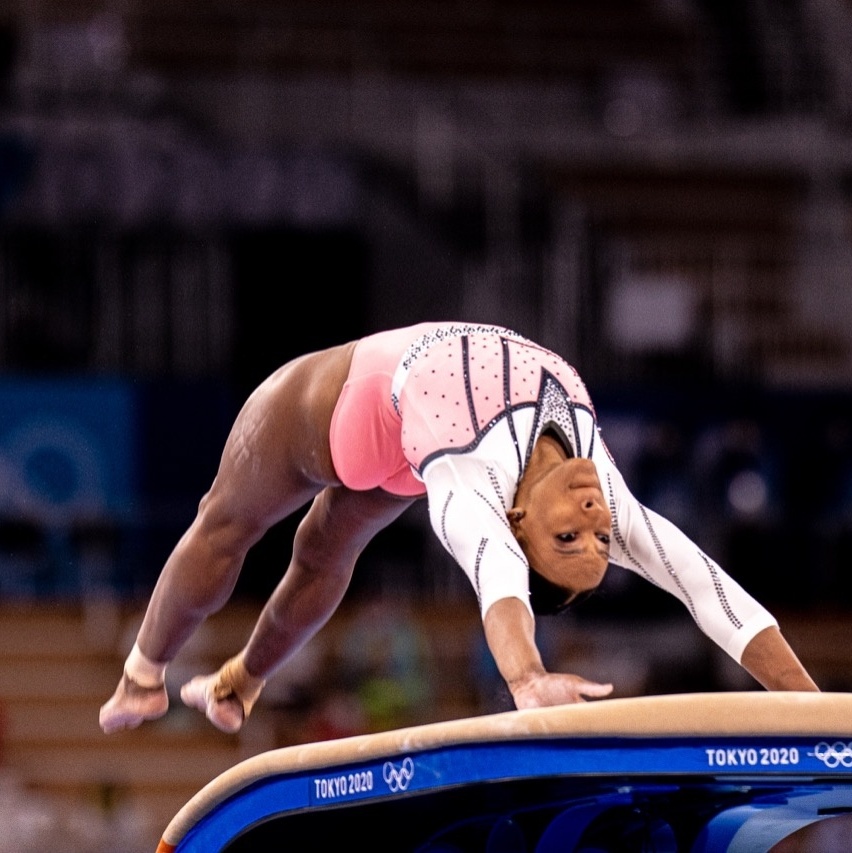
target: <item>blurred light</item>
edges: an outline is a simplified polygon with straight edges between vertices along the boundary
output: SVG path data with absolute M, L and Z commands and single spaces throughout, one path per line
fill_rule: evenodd
M 732 508 L 741 515 L 753 516 L 765 509 L 768 498 L 768 490 L 764 478 L 758 472 L 751 470 L 746 470 L 738 473 L 731 479 L 727 491 L 727 499 Z
M 696 294 L 690 282 L 675 275 L 650 275 L 637 273 L 625 276 L 612 284 L 607 307 L 607 330 L 613 345 L 625 351 L 674 351 L 686 346 L 694 332 L 697 320 Z

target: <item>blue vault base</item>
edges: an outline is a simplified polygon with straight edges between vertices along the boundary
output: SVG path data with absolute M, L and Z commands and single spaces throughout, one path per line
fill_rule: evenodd
M 396 853 L 518 853 L 670 851 L 674 853 L 763 853 L 804 826 L 852 812 L 852 696 L 827 694 L 769 694 L 757 693 L 653 697 L 503 714 L 273 751 L 253 765 L 250 759 L 212 783 L 176 817 L 161 841 L 159 853 L 257 853 L 261 851 L 314 851 L 359 849 Z M 707 730 L 714 721 L 726 732 Z M 686 732 L 691 722 L 704 731 Z

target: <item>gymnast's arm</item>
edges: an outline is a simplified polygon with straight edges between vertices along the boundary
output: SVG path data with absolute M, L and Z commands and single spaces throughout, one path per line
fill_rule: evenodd
M 528 602 L 528 563 L 508 524 L 503 496 L 514 492 L 514 485 L 494 463 L 467 457 L 447 457 L 431 464 L 425 474 L 431 524 L 440 542 L 465 572 L 477 596 L 488 648 L 519 709 L 583 701 L 583 697 L 602 697 L 612 692 L 612 685 L 594 683 L 575 675 L 546 672 L 535 640 L 535 621 Z
M 698 627 L 768 690 L 798 690 L 815 691 L 819 689 L 784 638 L 774 617 L 674 524 L 650 509 L 641 505 L 628 491 L 619 472 L 605 460 L 597 462 L 615 496 L 616 511 L 611 552 L 611 561 L 635 572 L 679 598 L 688 609 Z
M 529 609 L 520 598 L 508 597 L 494 602 L 486 612 L 483 622 L 486 640 L 499 671 L 512 695 L 515 706 L 522 709 L 583 702 L 587 698 L 602 698 L 612 693 L 613 685 L 589 681 L 577 675 L 565 673 L 553 673 L 546 671 L 536 644 L 534 634 L 534 619 Z
M 778 628 L 771 626 L 758 633 L 746 646 L 742 655 L 741 664 L 765 689 L 773 691 L 803 691 L 818 692 L 819 688 L 808 673 Z

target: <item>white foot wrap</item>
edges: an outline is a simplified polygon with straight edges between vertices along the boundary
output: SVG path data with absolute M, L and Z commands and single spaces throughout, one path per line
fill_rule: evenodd
M 142 687 L 152 688 L 161 686 L 164 682 L 167 663 L 160 663 L 152 661 L 143 654 L 136 642 L 125 662 L 124 671 L 132 681 Z

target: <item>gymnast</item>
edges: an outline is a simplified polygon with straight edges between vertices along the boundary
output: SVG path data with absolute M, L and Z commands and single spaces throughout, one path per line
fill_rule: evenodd
M 182 702 L 201 711 L 220 731 L 239 731 L 270 676 L 328 621 L 345 596 L 358 557 L 374 535 L 398 518 L 414 501 L 426 497 L 432 531 L 470 580 L 477 597 L 486 643 L 518 710 L 605 698 L 614 687 L 572 674 L 546 671 L 535 640 L 535 615 L 558 612 L 598 588 L 610 564 L 630 570 L 682 600 L 699 628 L 768 690 L 815 691 L 819 690 L 781 633 L 774 617 L 676 526 L 633 498 L 601 437 L 593 405 L 578 372 L 557 355 L 510 330 L 492 326 L 437 321 L 384 332 L 293 359 L 269 376 L 249 395 L 227 438 L 218 471 L 192 522 L 164 564 L 115 693 L 100 709 L 100 726 L 108 734 L 165 715 L 169 702 L 164 679 L 167 666 L 204 620 L 227 604 L 248 551 L 274 524 L 311 502 L 295 533 L 290 565 L 262 610 L 245 647 L 213 673 L 195 676 L 181 687 Z

